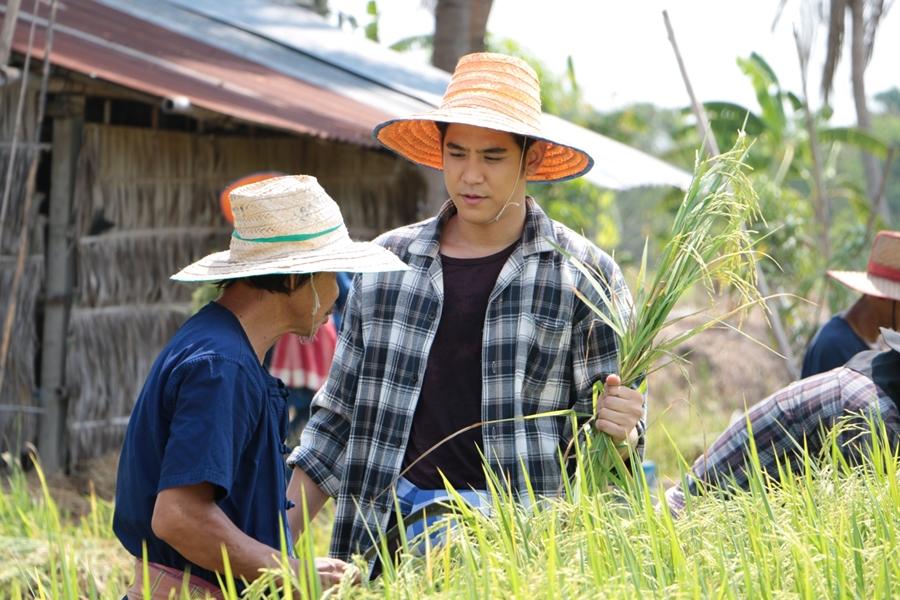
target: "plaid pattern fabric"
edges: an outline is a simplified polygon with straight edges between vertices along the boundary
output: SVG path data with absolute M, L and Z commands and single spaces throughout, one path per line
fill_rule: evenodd
M 372 535 L 384 530 L 392 505 L 391 489 L 399 473 L 431 345 L 436 333 L 442 306 L 442 274 L 439 253 L 440 229 L 455 210 L 449 201 L 437 217 L 384 234 L 376 240 L 411 266 L 408 272 L 357 275 L 348 300 L 344 323 L 329 378 L 313 403 L 312 416 L 288 462 L 303 469 L 337 504 L 331 555 L 344 559 L 371 546 Z M 537 495 L 557 495 L 562 482 L 558 450 L 572 435 L 566 418 L 543 418 L 525 421 L 520 417 L 571 407 L 590 414 L 592 383 L 617 370 L 617 337 L 571 291 L 576 287 L 598 306 L 604 306 L 597 293 L 570 262 L 553 247 L 555 243 L 602 273 L 622 315 L 631 315 L 631 297 L 616 262 L 580 236 L 550 219 L 529 197 L 522 241 L 503 267 L 489 301 L 484 323 L 482 358 L 482 420 L 511 420 L 482 425 L 484 452 L 495 472 L 524 493 L 526 473 Z M 644 423 L 642 419 L 638 451 L 642 453 Z
M 865 437 L 859 435 L 861 427 L 866 427 L 865 417 L 883 420 L 892 445 L 900 444 L 900 414 L 894 401 L 865 375 L 844 366 L 791 384 L 750 408 L 748 415 L 762 470 L 777 477 L 777 459 L 796 461 L 796 449 L 805 443 L 810 456 L 816 456 L 822 449 L 824 439 L 823 432 L 832 428 L 842 418 L 850 421 L 838 440 L 845 455 L 856 456 Z M 742 418 L 730 426 L 693 465 L 684 482 L 667 490 L 666 499 L 671 510 L 677 514 L 684 510 L 685 492 L 697 494 L 701 485 L 748 487 L 746 461 L 749 455 L 749 432 L 746 419 Z

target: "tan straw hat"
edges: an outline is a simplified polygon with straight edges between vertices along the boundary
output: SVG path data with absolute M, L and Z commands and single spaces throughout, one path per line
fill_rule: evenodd
M 172 276 L 175 281 L 213 281 L 270 274 L 298 274 L 322 272 L 377 272 L 407 270 L 407 265 L 389 251 L 373 243 L 351 241 L 338 206 L 318 183 L 314 176 L 297 175 L 277 177 L 239 187 L 231 192 L 231 206 L 234 216 L 234 228 L 229 250 L 208 255 Z
M 876 235 L 870 255 L 866 272 L 842 271 L 828 271 L 828 275 L 850 288 L 865 294 L 877 297 L 900 301 L 900 231 L 882 231 Z
M 537 171 L 527 177 L 529 181 L 558 181 L 578 177 L 590 170 L 594 161 L 586 152 L 560 142 L 543 137 L 541 133 L 541 113 L 540 88 L 537 74 L 526 62 L 515 57 L 493 53 L 474 53 L 460 58 L 439 108 L 428 113 L 382 123 L 375 128 L 374 135 L 380 143 L 411 161 L 440 170 L 442 166 L 441 135 L 435 122 L 463 124 L 508 132 L 547 142 L 547 149 L 543 160 Z

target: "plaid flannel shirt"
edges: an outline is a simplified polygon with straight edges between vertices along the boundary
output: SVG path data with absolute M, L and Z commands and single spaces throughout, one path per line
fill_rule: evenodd
M 805 443 L 808 454 L 814 457 L 822 451 L 825 433 L 842 420 L 847 421 L 847 428 L 841 431 L 838 441 L 844 454 L 851 458 L 859 455 L 866 438 L 861 432 L 868 431 L 866 419 L 883 422 L 892 446 L 900 445 L 900 413 L 894 400 L 865 374 L 847 367 L 840 367 L 791 384 L 750 408 L 746 416 L 732 424 L 693 465 L 684 482 L 667 490 L 666 499 L 671 510 L 677 514 L 685 507 L 685 493 L 698 494 L 701 484 L 748 489 L 747 464 L 751 431 L 746 424 L 749 419 L 762 471 L 778 477 L 777 462 L 786 458 L 797 468 L 798 450 Z
M 344 559 L 371 546 L 373 537 L 385 528 L 393 506 L 392 487 L 400 471 L 428 357 L 441 315 L 443 282 L 439 252 L 441 228 L 456 210 L 448 201 L 437 217 L 389 232 L 374 240 L 409 264 L 411 271 L 356 275 L 346 307 L 344 321 L 329 378 L 314 400 L 311 417 L 287 463 L 300 468 L 327 494 L 337 501 L 331 555 Z M 558 245 L 602 274 L 623 317 L 631 316 L 631 297 L 616 262 L 585 239 L 549 218 L 530 197 L 522 240 L 504 265 L 489 299 L 484 324 L 482 355 L 482 420 L 504 422 L 482 425 L 483 451 L 495 473 L 508 479 L 518 492 L 526 491 L 525 472 L 536 495 L 557 495 L 562 483 L 559 449 L 571 438 L 570 421 L 563 417 L 522 420 L 523 416 L 573 407 L 580 412 L 591 413 L 592 383 L 617 371 L 618 341 L 613 331 L 576 298 L 573 287 L 602 307 L 603 302 L 575 266 L 552 246 Z M 638 424 L 640 455 L 643 451 L 645 418 Z

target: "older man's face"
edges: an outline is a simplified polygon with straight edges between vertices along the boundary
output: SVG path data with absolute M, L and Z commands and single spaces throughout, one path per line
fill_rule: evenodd
M 325 323 L 332 311 L 339 294 L 339 290 L 335 273 L 322 272 L 314 274 L 312 278 L 288 296 L 288 304 L 293 326 L 291 332 L 306 338 L 314 337 L 319 327 Z M 319 308 L 314 312 L 316 294 L 318 296 Z

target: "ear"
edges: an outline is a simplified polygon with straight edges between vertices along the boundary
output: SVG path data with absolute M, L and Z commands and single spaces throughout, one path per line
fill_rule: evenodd
M 547 143 L 542 141 L 536 141 L 531 145 L 526 154 L 525 161 L 525 171 L 526 175 L 532 175 L 538 170 L 542 163 L 547 149 Z

